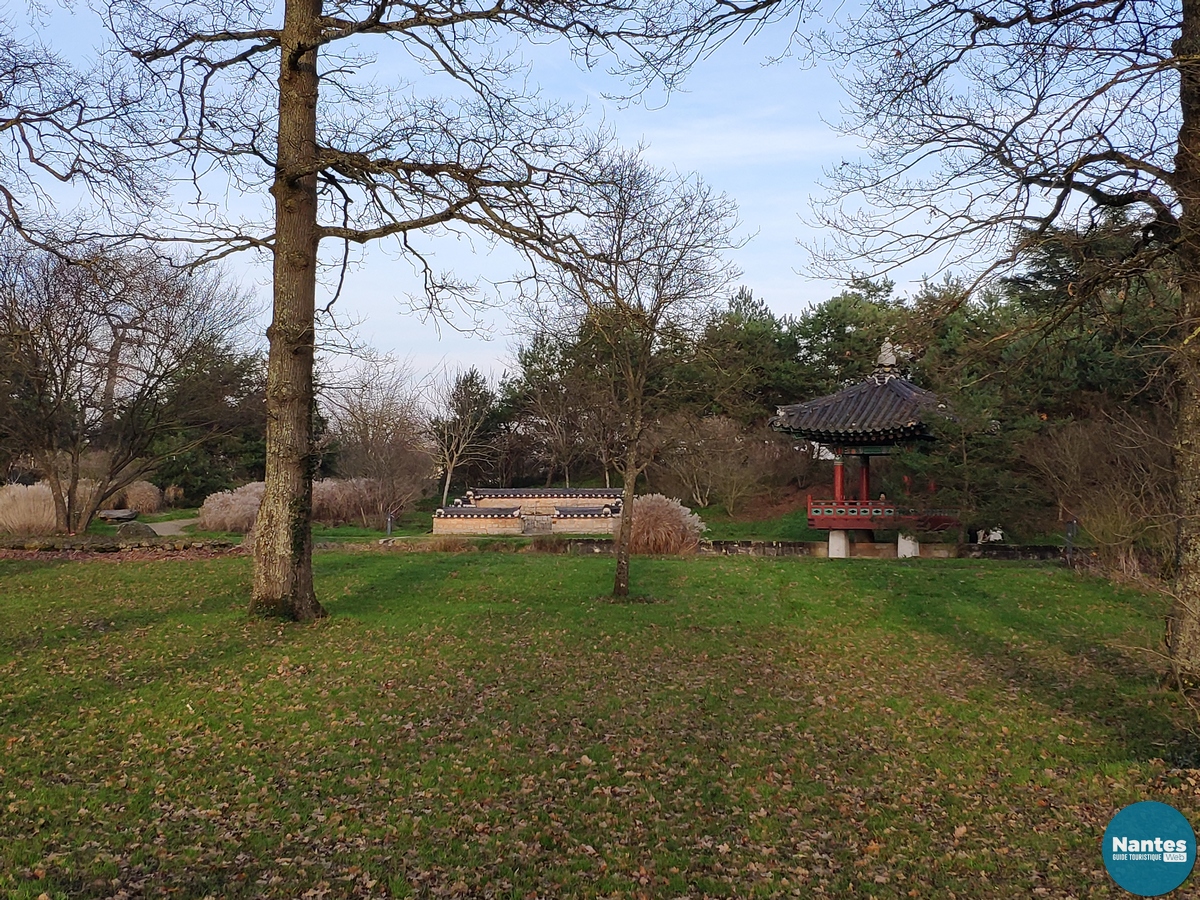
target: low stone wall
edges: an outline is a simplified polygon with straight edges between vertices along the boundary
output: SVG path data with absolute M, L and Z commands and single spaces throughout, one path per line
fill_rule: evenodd
M 523 518 L 511 516 L 472 516 L 468 517 L 436 516 L 433 519 L 433 534 L 438 535 L 446 534 L 463 535 L 521 535 L 523 531 Z
M 738 541 L 701 541 L 697 555 L 714 556 L 799 557 L 828 558 L 828 542 L 742 540 Z M 859 543 L 850 543 L 851 558 L 866 558 L 895 559 L 896 555 L 896 543 Z M 612 553 L 612 541 L 603 539 L 589 540 L 581 539 L 568 541 L 568 552 L 581 554 Z M 953 558 L 957 556 L 957 546 L 953 544 L 922 543 L 919 556 L 924 559 Z M 1043 556 L 1009 557 L 996 556 L 979 558 L 1018 558 L 1033 559 L 1048 558 Z
M 826 556 L 826 544 L 813 542 L 742 540 L 740 541 L 701 541 L 698 551 L 699 555 L 731 556 L 735 555 L 768 556 Z
M 738 555 L 759 556 L 825 556 L 825 543 L 774 541 L 747 541 L 702 541 L 697 551 L 697 555 L 712 556 L 734 556 Z M 566 542 L 567 553 L 584 555 L 599 554 L 612 554 L 614 542 L 610 539 L 597 538 L 570 540 Z
M 132 550 L 186 551 L 190 550 L 225 551 L 233 548 L 234 544 L 227 540 L 200 540 L 166 537 L 154 539 L 128 540 L 105 536 L 51 536 L 47 537 L 10 537 L 0 539 L 0 549 L 45 552 L 68 552 L 111 553 Z
M 851 542 L 849 545 L 851 558 L 862 558 L 893 559 L 897 558 L 898 552 L 897 544 L 893 542 Z
M 580 539 L 572 539 L 565 542 L 566 553 L 574 555 L 612 554 L 614 544 L 612 539 L 602 538 L 589 539 L 584 538 Z
M 1034 561 L 1056 560 L 1065 558 L 1065 549 L 1057 546 L 1033 545 L 1012 545 L 992 543 L 966 544 L 959 549 L 959 556 L 964 558 L 981 559 Z
M 955 544 L 944 544 L 926 543 L 922 542 L 920 546 L 920 558 L 925 559 L 935 559 L 958 558 L 958 546 Z M 895 550 L 895 545 L 891 545 Z

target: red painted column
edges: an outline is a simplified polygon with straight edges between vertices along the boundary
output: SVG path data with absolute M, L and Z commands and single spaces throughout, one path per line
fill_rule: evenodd
M 840 453 L 836 457 L 834 463 L 833 484 L 834 496 L 834 500 L 838 502 L 845 500 L 845 477 L 843 459 Z
M 870 457 L 865 454 L 860 457 L 861 463 L 860 469 L 859 490 L 859 500 L 867 502 L 871 501 L 870 485 Z

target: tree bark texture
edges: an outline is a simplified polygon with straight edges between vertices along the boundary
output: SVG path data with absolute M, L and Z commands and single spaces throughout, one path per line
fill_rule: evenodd
M 447 462 L 441 505 L 444 507 L 448 505 L 448 497 L 455 464 L 451 462 Z
M 617 598 L 627 598 L 629 593 L 629 572 L 633 517 L 633 507 L 637 474 L 637 462 L 636 443 L 626 453 L 621 515 L 619 520 L 615 546 L 616 566 L 614 581 L 613 596 Z
M 1175 600 L 1168 626 L 1168 648 L 1178 676 L 1186 683 L 1200 684 L 1200 351 L 1185 346 L 1179 365 L 1182 383 L 1175 449 L 1180 522 L 1179 537 L 1179 566 L 1175 588 Z
M 268 330 L 269 346 L 266 400 L 267 415 L 265 492 L 255 527 L 253 588 L 250 613 L 307 621 L 326 615 L 313 589 L 311 521 L 312 483 L 316 462 L 312 441 L 315 292 L 318 238 L 317 223 L 317 47 L 322 0 L 286 0 L 281 45 L 277 158 L 273 187 L 276 226 L 273 271 L 273 322 Z
M 1173 49 L 1179 61 L 1181 124 L 1175 159 L 1175 188 L 1180 206 L 1178 259 L 1181 311 L 1185 337 L 1176 359 L 1181 386 L 1176 434 L 1175 462 L 1180 520 L 1179 541 L 1179 567 L 1175 589 L 1176 600 L 1168 626 L 1168 646 L 1178 676 L 1190 683 L 1200 683 L 1200 336 L 1196 331 L 1200 318 L 1200 0 L 1183 0 L 1180 34 Z

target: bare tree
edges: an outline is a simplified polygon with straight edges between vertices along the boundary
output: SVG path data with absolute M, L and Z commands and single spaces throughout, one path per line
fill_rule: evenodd
M 1180 390 L 1175 453 L 1180 522 L 1177 603 L 1171 635 L 1171 653 L 1185 677 L 1200 680 L 1200 343 L 1190 338 L 1200 317 L 1200 6 L 1190 1 L 1112 0 L 1034 4 L 997 0 L 951 4 L 926 0 L 870 0 L 820 49 L 847 67 L 852 110 L 843 128 L 870 148 L 864 161 L 847 161 L 830 173 L 833 200 L 821 217 L 838 237 L 823 260 L 871 262 L 878 272 L 916 258 L 993 273 L 1017 262 L 1026 251 L 1064 231 L 1087 232 L 1121 218 L 1131 249 L 1071 286 L 1055 315 L 1065 318 L 1077 304 L 1103 288 L 1122 289 L 1154 273 L 1166 272 L 1179 290 L 1174 362 Z
M 583 343 L 594 345 L 598 371 L 605 371 L 620 419 L 621 451 L 614 463 L 624 482 L 623 510 L 616 542 L 617 567 L 613 595 L 628 596 L 630 523 L 636 480 L 652 460 L 647 446 L 655 401 L 670 391 L 669 383 L 658 380 L 660 352 L 669 338 L 701 328 L 714 304 L 721 301 L 736 273 L 720 254 L 738 244 L 732 236 L 737 224 L 735 204 L 696 179 L 669 175 L 647 165 L 635 152 L 616 153 L 610 160 L 588 221 L 576 236 L 579 252 L 565 256 L 524 284 L 547 331 L 583 335 Z
M 734 514 L 739 504 L 761 484 L 774 467 L 777 443 L 727 417 L 721 416 L 698 417 L 689 413 L 680 413 L 663 420 L 658 426 L 661 448 L 656 465 L 689 495 L 693 504 L 703 508 L 715 500 L 723 504 L 728 513 Z
M 496 396 L 481 373 L 473 367 L 465 371 L 447 372 L 434 382 L 430 399 L 433 410 L 428 423 L 428 434 L 444 478 L 442 505 L 447 505 L 450 487 L 455 469 L 487 458 L 490 449 L 483 439 L 487 425 L 494 419 L 496 408 Z
M 528 345 L 519 349 L 517 355 L 519 374 L 514 386 L 519 395 L 517 400 L 522 427 L 533 440 L 535 452 L 546 467 L 546 485 L 550 486 L 557 471 L 562 471 L 566 486 L 570 488 L 571 466 L 584 454 L 585 448 L 582 439 L 582 420 L 586 412 L 579 370 L 570 356 L 568 347 L 549 335 L 539 332 Z
M 335 385 L 327 386 L 322 393 L 322 406 L 329 418 L 329 433 L 337 448 L 336 469 L 341 476 L 366 479 L 370 484 L 367 494 L 374 504 L 369 516 L 381 524 L 396 515 L 428 490 L 434 476 L 434 453 L 424 431 L 424 417 L 419 390 L 408 367 L 387 356 L 368 355 L 349 370 L 340 374 Z
M 0 379 L 10 410 L 0 427 L 6 443 L 33 457 L 52 488 L 59 531 L 84 530 L 104 500 L 152 470 L 159 459 L 154 441 L 177 427 L 190 410 L 179 409 L 177 383 L 223 344 L 226 329 L 245 319 L 246 302 L 213 272 L 189 275 L 146 254 L 123 253 L 94 256 L 85 264 L 68 263 L 59 256 L 12 243 L 0 255 Z M 191 423 L 198 442 L 208 433 Z
M 619 410 L 609 402 L 610 396 L 601 389 L 593 388 L 588 395 L 590 401 L 582 419 L 581 435 L 584 446 L 601 469 L 606 489 L 611 487 L 615 461 L 620 451 L 619 418 Z
M 142 128 L 143 98 L 138 88 L 119 67 L 103 59 L 84 72 L 42 41 L 32 22 L 21 23 L 19 15 L 7 10 L 0 17 L 0 230 L 15 232 L 28 242 L 70 257 L 83 232 L 95 227 L 91 214 L 78 205 L 77 192 L 56 197 L 55 185 L 84 186 L 91 198 L 105 207 L 118 198 L 142 210 L 156 202 L 157 192 L 150 162 L 130 149 Z M 69 197 L 70 211 L 54 201 Z
M 1140 417 L 1124 411 L 1081 422 L 1069 422 L 1028 442 L 1022 454 L 1054 491 L 1060 511 L 1077 520 L 1098 546 L 1103 562 L 1127 576 L 1141 575 L 1143 558 L 1153 560 L 1157 569 L 1169 564 L 1173 556 L 1171 545 L 1177 519 L 1173 507 L 1174 480 L 1170 426 L 1165 416 Z
M 533 248 L 552 247 L 593 180 L 592 161 L 608 139 L 586 136 L 570 109 L 538 98 L 515 51 L 522 41 L 561 40 L 585 66 L 608 60 L 635 92 L 654 79 L 671 86 L 704 51 L 714 30 L 740 20 L 738 7 L 684 0 L 647 4 L 623 0 L 555 0 L 551 3 L 364 0 L 307 0 L 173 3 L 166 0 L 117 0 L 97 6 L 121 46 L 144 65 L 145 84 L 157 89 L 166 110 L 156 130 L 147 126 L 146 143 L 187 166 L 198 201 L 195 214 L 153 234 L 206 245 L 209 257 L 255 248 L 273 254 L 274 317 L 269 333 L 267 490 L 256 530 L 252 611 L 308 620 L 325 614 L 313 592 L 311 568 L 312 374 L 318 267 L 330 261 L 342 273 L 351 247 L 391 237 L 423 273 L 430 308 L 470 295 L 471 284 L 434 271 L 414 241 L 420 231 L 460 225 L 495 239 Z M 268 223 L 234 222 L 215 214 L 208 189 L 221 171 L 239 192 L 270 191 L 275 207 Z M 384 40 L 382 57 L 401 79 L 391 88 L 370 77 L 367 45 Z M 341 261 L 320 257 L 321 242 L 337 243 Z

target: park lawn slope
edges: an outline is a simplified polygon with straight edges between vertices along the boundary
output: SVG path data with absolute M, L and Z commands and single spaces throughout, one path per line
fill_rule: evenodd
M 610 603 L 611 559 L 526 555 L 337 553 L 317 556 L 318 589 L 332 617 L 309 627 L 246 619 L 249 566 L 243 558 L 145 563 L 0 561 L 0 890 L 14 897 L 298 897 L 313 889 L 331 896 L 614 897 L 1118 897 L 1100 862 L 1099 838 L 1115 810 L 1143 798 L 1170 801 L 1195 821 L 1200 811 L 1190 713 L 1157 687 L 1149 649 L 1161 640 L 1164 600 L 1055 568 L 970 562 L 715 558 L 634 561 L 633 586 L 644 602 Z

